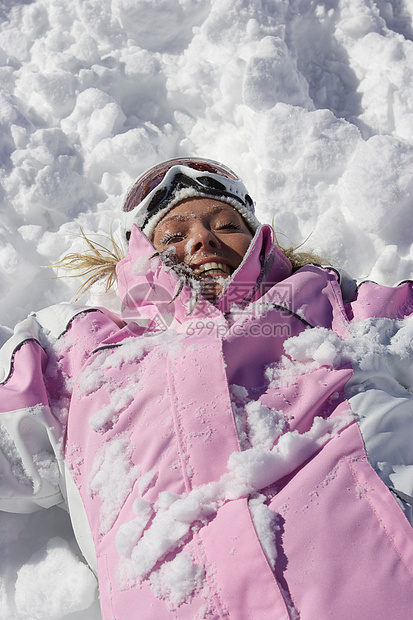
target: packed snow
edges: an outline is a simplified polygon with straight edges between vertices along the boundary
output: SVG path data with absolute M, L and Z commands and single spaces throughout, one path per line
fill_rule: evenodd
M 412 221 L 413 185 L 413 0 L 338 0 L 328 3 L 300 0 L 0 0 L 0 292 L 0 343 L 7 339 L 14 324 L 32 311 L 73 297 L 80 282 L 76 279 L 59 279 L 49 266 L 67 253 L 84 249 L 78 226 L 88 235 L 119 235 L 117 214 L 124 194 L 136 176 L 158 161 L 180 155 L 206 156 L 223 162 L 239 173 L 255 199 L 258 218 L 274 225 L 283 246 L 303 244 L 302 249 L 312 250 L 357 279 L 372 279 L 388 286 L 411 277 L 413 269 Z M 0 515 L 0 617 L 15 620 L 34 618 L 98 620 L 100 616 L 95 580 L 76 547 L 65 511 L 55 508 L 32 515 Z M 229 476 L 251 474 L 252 513 L 264 541 L 268 528 L 277 528 L 259 497 L 260 457 L 281 461 L 283 456 L 272 454 L 270 444 L 282 429 L 282 416 L 242 401 L 243 395 L 234 387 L 237 399 L 234 408 L 241 437 L 246 424 L 255 426 L 254 442 L 230 463 Z M 154 591 L 177 606 L 202 583 L 202 569 L 188 557 L 179 555 L 151 578 Z M 286 353 L 299 365 L 333 364 L 345 355 L 363 352 L 343 348 L 343 343 L 316 332 L 311 342 L 292 341 Z M 145 506 L 136 504 L 136 519 L 119 538 L 119 551 L 143 573 L 138 537 L 145 524 Z M 411 343 L 412 325 L 408 323 L 383 344 L 388 354 L 402 354 Z M 161 527 L 193 498 L 178 498 L 158 511 L 148 531 Z M 98 286 L 81 302 L 116 307 L 116 298 Z M 310 450 L 326 432 L 322 429 L 288 450 Z M 287 360 L 267 372 L 287 377 L 292 372 Z M 105 425 L 115 413 L 111 405 L 95 426 Z M 270 537 L 264 545 L 271 564 L 275 554 Z M 97 474 L 91 482 L 93 492 L 102 492 Z M 190 524 L 177 519 L 176 536 Z M 113 517 L 110 506 L 103 516 L 105 528 Z M 403 384 L 404 367 L 394 370 Z M 380 357 L 380 342 L 372 353 Z

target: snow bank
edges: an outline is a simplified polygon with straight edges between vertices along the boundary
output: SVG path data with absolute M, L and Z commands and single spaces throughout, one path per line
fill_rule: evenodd
M 372 277 L 387 285 L 410 276 L 412 268 L 411 228 L 406 223 L 412 201 L 412 165 L 413 49 L 410 5 L 341 0 L 335 10 L 304 1 L 299 3 L 212 0 L 206 3 L 195 0 L 72 2 L 69 7 L 61 0 L 38 0 L 30 4 L 16 1 L 1 8 L 0 57 L 1 211 L 0 285 L 4 302 L 0 311 L 3 340 L 16 320 L 52 302 L 70 299 L 77 286 L 76 282 L 55 280 L 53 271 L 41 269 L 69 251 L 83 247 L 77 236 L 79 223 L 87 233 L 106 233 L 116 220 L 121 197 L 136 176 L 158 160 L 180 154 L 203 155 L 225 161 L 241 174 L 257 202 L 258 214 L 264 222 L 273 221 L 284 244 L 303 242 L 357 277 Z M 98 291 L 86 301 L 97 301 Z

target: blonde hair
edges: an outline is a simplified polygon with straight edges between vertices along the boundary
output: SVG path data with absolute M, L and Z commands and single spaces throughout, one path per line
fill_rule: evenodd
M 116 264 L 125 257 L 125 253 L 114 237 L 112 230 L 106 238 L 112 246 L 110 250 L 104 245 L 92 240 L 86 236 L 82 228 L 80 226 L 80 235 L 87 244 L 87 249 L 81 253 L 76 252 L 70 253 L 57 262 L 53 263 L 50 267 L 74 272 L 65 276 L 57 277 L 88 277 L 76 291 L 74 301 L 76 301 L 97 282 L 103 281 L 105 285 L 105 292 L 109 291 L 116 281 Z M 279 242 L 275 232 L 275 243 L 281 251 L 291 262 L 293 272 L 308 263 L 323 264 L 331 264 L 318 255 L 311 252 L 302 252 L 296 251 L 302 246 L 304 242 L 297 246 L 283 247 Z
M 313 252 L 299 251 L 298 250 L 307 240 L 307 239 L 300 244 L 296 246 L 285 247 L 280 244 L 277 238 L 277 234 L 275 232 L 275 241 L 277 246 L 284 255 L 290 260 L 292 267 L 292 271 L 294 272 L 305 265 L 311 263 L 319 265 L 331 265 L 330 261 Z
M 103 281 L 105 284 L 105 292 L 109 291 L 116 281 L 116 266 L 119 261 L 125 257 L 125 253 L 114 237 L 112 230 L 106 238 L 112 246 L 111 250 L 102 244 L 92 240 L 86 236 L 82 228 L 80 226 L 80 237 L 87 243 L 87 249 L 81 253 L 76 252 L 70 253 L 57 262 L 49 266 L 58 269 L 62 269 L 67 272 L 72 271 L 73 273 L 58 277 L 80 277 L 87 278 L 76 291 L 74 301 L 78 300 L 81 296 L 89 290 L 96 282 Z

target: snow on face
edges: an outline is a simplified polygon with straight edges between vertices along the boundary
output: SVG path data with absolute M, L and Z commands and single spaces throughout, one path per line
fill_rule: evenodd
M 186 267 L 189 273 L 205 284 L 204 296 L 212 299 L 223 291 L 222 280 L 230 277 L 241 263 L 247 251 L 253 236 L 242 216 L 236 209 L 222 201 L 217 199 L 196 197 L 181 201 L 168 212 L 160 221 L 155 228 L 152 241 L 156 249 L 160 252 L 174 250 L 174 257 L 178 262 L 177 268 L 178 274 L 182 264 Z

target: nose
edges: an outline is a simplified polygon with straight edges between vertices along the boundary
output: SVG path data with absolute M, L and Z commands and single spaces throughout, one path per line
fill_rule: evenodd
M 219 241 L 211 230 L 201 223 L 197 223 L 193 228 L 192 241 L 192 254 L 203 250 L 217 249 L 219 245 Z

